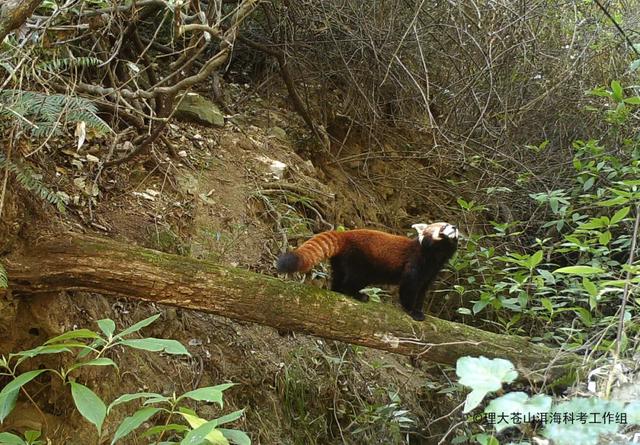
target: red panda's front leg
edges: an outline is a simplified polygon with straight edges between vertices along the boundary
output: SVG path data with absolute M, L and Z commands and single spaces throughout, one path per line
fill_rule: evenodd
M 400 295 L 400 302 L 405 310 L 414 320 L 421 321 L 425 318 L 422 306 L 424 301 L 424 293 L 425 289 L 423 284 L 415 271 L 406 273 L 401 278 L 399 291 Z

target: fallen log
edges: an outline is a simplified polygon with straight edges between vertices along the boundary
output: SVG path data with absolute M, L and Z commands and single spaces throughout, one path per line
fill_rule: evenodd
M 62 291 L 87 291 L 148 301 L 211 313 L 238 320 L 250 321 L 284 330 L 290 330 L 452 365 L 462 356 L 480 356 L 505 358 L 513 362 L 523 379 L 538 382 L 561 376 L 580 363 L 578 356 L 531 343 L 523 337 L 495 334 L 465 325 L 428 316 L 425 321 L 416 322 L 397 307 L 387 304 L 361 303 L 345 296 L 315 287 L 213 263 L 165 253 L 128 244 L 86 235 L 67 234 L 62 237 L 38 243 L 28 251 L 8 257 L 5 262 L 9 277 L 9 287 L 14 296 Z

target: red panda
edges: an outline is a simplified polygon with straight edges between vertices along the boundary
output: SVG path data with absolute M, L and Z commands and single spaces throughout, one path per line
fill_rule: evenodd
M 331 290 L 345 294 L 361 301 L 368 301 L 368 297 L 359 291 L 371 284 L 400 284 L 400 302 L 409 315 L 416 320 L 424 320 L 423 306 L 426 292 L 434 280 L 437 274 L 457 250 L 458 232 L 456 227 L 447 223 L 441 222 L 432 224 L 416 224 L 412 226 L 418 233 L 418 239 L 413 239 L 373 230 L 359 229 L 342 232 L 332 231 L 323 232 L 311 238 L 294 251 L 282 254 L 277 261 L 277 269 L 279 273 L 307 272 L 316 264 L 330 257 L 332 268 L 332 281 Z

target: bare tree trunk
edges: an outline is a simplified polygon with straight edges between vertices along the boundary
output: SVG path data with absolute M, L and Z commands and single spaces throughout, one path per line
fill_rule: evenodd
M 4 39 L 8 34 L 22 25 L 33 12 L 42 2 L 42 0 L 3 0 L 0 4 L 0 42 L 4 41 Z
M 314 287 L 242 270 L 85 235 L 69 234 L 63 238 L 46 241 L 19 255 L 14 255 L 6 260 L 10 290 L 16 295 L 72 290 L 88 291 L 149 301 L 212 313 L 239 320 L 245 320 L 281 329 L 299 331 L 326 338 L 412 356 L 445 364 L 453 365 L 460 356 L 501 357 L 512 361 L 525 379 L 538 382 L 564 374 L 571 365 L 579 363 L 579 358 L 572 354 L 560 354 L 555 350 L 531 343 L 525 338 L 491 333 L 461 324 L 430 317 L 418 323 L 396 307 L 388 304 L 362 303 L 341 295 Z

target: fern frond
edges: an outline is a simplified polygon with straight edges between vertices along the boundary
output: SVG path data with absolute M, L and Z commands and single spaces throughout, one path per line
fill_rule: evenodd
M 55 206 L 61 213 L 65 213 L 65 204 L 63 199 L 55 192 L 51 190 L 42 183 L 33 170 L 26 165 L 16 162 L 7 159 L 3 153 L 0 153 L 0 168 L 6 168 L 13 173 L 17 181 L 22 187 Z
M 76 57 L 74 58 L 60 58 L 45 62 L 42 62 L 37 65 L 38 70 L 61 72 L 67 69 L 77 67 L 90 67 L 99 65 L 102 61 L 94 57 Z
M 0 262 L 0 289 L 6 289 L 8 286 L 8 276 L 6 270 L 2 264 Z
M 61 134 L 68 124 L 74 124 L 82 121 L 86 122 L 87 129 L 91 129 L 100 135 L 112 130 L 97 114 L 98 110 L 95 104 L 84 98 L 58 94 L 48 95 L 36 92 L 17 90 L 2 90 L 0 94 L 0 117 L 14 125 L 18 125 L 23 131 L 27 131 L 35 138 Z

